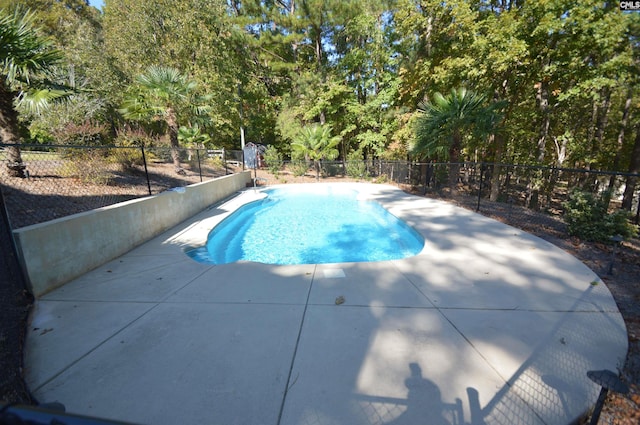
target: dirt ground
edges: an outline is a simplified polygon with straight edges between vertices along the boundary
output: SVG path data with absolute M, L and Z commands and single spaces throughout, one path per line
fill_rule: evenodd
M 640 240 L 636 239 L 623 243 L 615 249 L 607 245 L 586 243 L 567 235 L 565 225 L 557 218 L 512 206 L 506 207 L 502 204 L 482 203 L 480 213 L 519 228 L 551 242 L 578 258 L 600 276 L 614 296 L 627 327 L 629 342 L 629 350 L 624 368 L 619 372 L 622 379 L 631 389 L 627 395 L 609 394 L 598 424 L 640 425 Z M 22 370 L 23 342 L 28 309 L 21 305 L 16 305 L 15 294 L 0 290 L 0 362 L 0 402 L 15 402 L 29 404 L 35 403 L 20 377 Z M 295 177 L 289 174 L 273 175 L 264 170 L 257 170 L 258 185 L 267 185 L 291 183 L 311 183 L 316 181 L 314 176 Z M 463 207 L 476 210 L 476 199 L 460 196 L 454 200 L 446 199 Z M 421 188 L 402 186 L 403 190 L 423 197 Z M 320 179 L 324 182 L 333 181 L 355 181 L 337 177 Z M 40 197 L 34 197 L 32 202 L 36 202 Z M 51 199 L 43 196 L 44 202 Z M 51 207 L 43 204 L 42 209 Z M 588 424 L 588 418 L 583 422 Z

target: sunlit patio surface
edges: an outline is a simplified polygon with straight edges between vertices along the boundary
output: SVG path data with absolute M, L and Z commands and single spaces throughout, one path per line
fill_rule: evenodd
M 226 202 L 215 206 L 115 260 L 38 299 L 27 339 L 26 375 L 31 389 L 40 402 L 61 401 L 69 412 L 143 424 L 265 424 L 269 425 L 448 424 L 568 424 L 586 413 L 596 401 L 600 388 L 587 378 L 587 371 L 607 369 L 616 372 L 623 364 L 627 349 L 626 328 L 613 298 L 598 276 L 575 258 L 547 242 L 509 226 L 440 201 L 412 196 L 389 185 L 351 184 L 414 227 L 427 240 L 423 252 L 412 258 L 384 262 L 278 266 L 246 262 L 215 266 L 198 263 L 186 256 L 183 250 L 204 243 L 209 229 L 240 205 L 259 195 L 251 189 Z

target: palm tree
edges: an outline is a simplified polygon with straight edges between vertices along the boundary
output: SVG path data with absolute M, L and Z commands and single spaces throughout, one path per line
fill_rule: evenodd
M 0 142 L 13 145 L 6 148 L 8 161 L 9 175 L 16 177 L 25 177 L 24 167 L 19 146 L 20 139 L 18 127 L 18 113 L 15 108 L 16 100 L 18 105 L 22 105 L 34 111 L 39 111 L 46 107 L 50 100 L 66 95 L 66 91 L 56 89 L 46 78 L 48 74 L 62 59 L 62 53 L 53 47 L 51 42 L 39 35 L 33 23 L 34 17 L 33 13 L 17 11 L 11 15 L 2 8 L 0 15 Z
M 463 138 L 471 132 L 478 137 L 485 137 L 493 131 L 498 116 L 495 110 L 495 105 L 484 107 L 484 97 L 464 88 L 454 89 L 446 97 L 438 92 L 434 94 L 432 102 L 426 102 L 420 105 L 416 129 L 416 143 L 412 150 L 414 154 L 419 154 L 431 157 L 441 157 L 450 161 L 449 187 L 453 195 L 456 191 L 457 180 L 459 173 L 459 164 Z
M 138 76 L 136 83 L 131 89 L 119 111 L 128 119 L 143 121 L 150 121 L 159 120 L 165 122 L 172 150 L 172 159 L 176 172 L 180 174 L 185 173 L 180 164 L 179 149 L 179 117 L 187 114 L 191 119 L 204 118 L 210 108 L 204 102 L 209 99 L 202 97 L 196 95 L 197 84 L 174 68 L 158 66 L 150 66 L 144 74 Z
M 307 126 L 303 128 L 296 139 L 291 145 L 294 155 L 313 161 L 316 172 L 316 180 L 319 180 L 322 159 L 333 160 L 338 156 L 339 152 L 336 147 L 342 139 L 338 136 L 331 136 L 331 127 L 327 125 L 320 125 L 316 124 L 311 126 Z
M 208 134 L 202 132 L 198 124 L 197 123 L 189 127 L 185 126 L 181 126 L 178 130 L 178 140 L 185 146 L 189 148 L 193 148 L 199 149 L 200 148 L 204 148 L 206 144 L 210 142 L 211 138 Z M 188 160 L 191 161 L 192 153 L 191 149 L 189 151 L 189 156 Z

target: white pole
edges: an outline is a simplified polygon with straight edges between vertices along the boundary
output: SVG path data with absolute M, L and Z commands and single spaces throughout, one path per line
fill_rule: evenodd
M 240 121 L 240 130 L 241 146 L 241 150 L 245 151 L 244 150 L 245 146 L 245 141 L 244 118 L 242 98 L 242 93 L 241 84 L 239 83 L 237 88 L 238 92 L 239 113 Z

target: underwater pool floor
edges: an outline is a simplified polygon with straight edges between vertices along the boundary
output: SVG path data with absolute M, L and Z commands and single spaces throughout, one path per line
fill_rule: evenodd
M 543 240 L 499 222 L 437 200 L 416 197 L 386 185 L 350 184 L 414 227 L 426 240 L 424 251 L 412 258 L 372 263 L 345 263 L 278 266 L 246 262 L 215 266 L 197 263 L 183 252 L 204 243 L 209 229 L 238 207 L 260 195 L 251 189 L 198 215 L 137 248 L 37 300 L 27 340 L 25 370 L 29 387 L 40 402 L 60 401 L 73 413 L 146 424 L 423 424 L 563 424 L 570 423 L 594 405 L 600 389 L 585 376 L 588 370 L 616 369 L 623 364 L 627 350 L 626 328 L 612 296 L 598 276 L 575 258 Z

